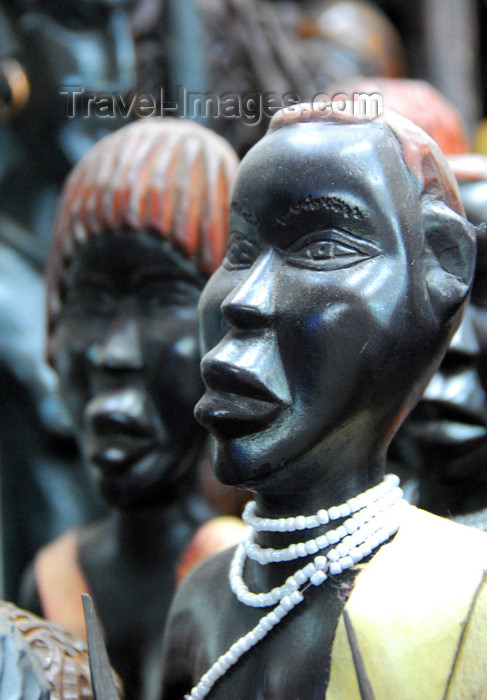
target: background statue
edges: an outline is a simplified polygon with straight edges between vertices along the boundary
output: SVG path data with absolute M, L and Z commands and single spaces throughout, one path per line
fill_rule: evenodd
M 123 94 L 136 88 L 135 51 L 128 11 L 132 4 L 124 0 L 89 0 L 55 3 L 44 0 L 20 0 L 14 3 L 2 0 L 0 4 L 0 378 L 4 390 L 0 426 L 1 474 L 1 507 L 4 571 L 4 597 L 16 598 L 20 573 L 39 547 L 71 526 L 100 515 L 105 512 L 81 464 L 66 411 L 60 400 L 56 378 L 44 357 L 44 311 L 43 266 L 52 231 L 55 205 L 63 181 L 75 163 L 98 139 L 121 124 L 115 119 L 84 118 L 80 107 L 96 92 L 108 91 Z M 81 86 L 85 93 L 77 97 L 73 118 L 68 118 L 67 97 L 58 91 L 65 86 Z
M 392 443 L 389 455 L 403 478 L 414 477 L 415 485 L 412 497 L 417 505 L 440 515 L 453 516 L 479 511 L 487 505 L 487 483 L 484 464 L 487 458 L 487 376 L 483 365 L 487 338 L 485 311 L 487 269 L 486 252 L 486 234 L 484 228 L 477 226 L 477 259 L 471 297 L 461 324 L 453 339 L 442 363 L 417 406 L 406 420 Z M 344 94 L 367 92 L 381 94 L 384 104 L 415 122 L 433 138 L 446 155 L 458 182 L 462 202 L 468 219 L 475 225 L 487 220 L 487 161 L 484 156 L 468 153 L 468 143 L 459 113 L 441 94 L 425 81 L 380 79 L 362 80 L 346 82 L 342 87 Z
M 238 105 L 233 109 L 227 106 L 223 114 L 235 116 L 215 118 L 213 109 L 208 109 L 210 116 L 207 122 L 229 141 L 242 156 L 265 133 L 271 115 L 285 99 L 287 105 L 300 100 L 311 100 L 338 80 L 355 75 L 377 75 L 398 76 L 404 73 L 401 40 L 393 25 L 378 8 L 370 3 L 350 0 L 299 2 L 271 2 L 267 0 L 197 0 L 196 6 L 200 12 L 203 36 L 206 41 L 207 89 L 210 94 L 219 96 L 223 105 L 225 98 Z M 262 101 L 269 98 L 266 106 Z
M 210 430 L 214 472 L 223 482 L 253 489 L 256 498 L 243 515 L 251 530 L 244 543 L 207 561 L 185 580 L 177 592 L 167 626 L 163 700 L 241 697 L 290 699 L 309 698 L 412 697 L 454 697 L 459 690 L 472 696 L 485 686 L 485 673 L 475 654 L 483 654 L 482 629 L 487 537 L 404 504 L 394 477 L 383 477 L 388 443 L 438 366 L 459 323 L 474 272 L 475 238 L 472 225 L 465 221 L 454 178 L 438 146 L 412 123 L 389 110 L 373 119 L 320 112 L 304 105 L 275 116 L 268 134 L 244 158 L 233 186 L 227 252 L 224 262 L 205 287 L 200 304 L 203 347 L 202 374 L 207 390 L 195 409 L 198 420 Z M 451 567 L 452 541 L 455 551 L 470 552 L 462 567 Z M 472 626 L 462 630 L 470 615 Z
M 26 587 L 24 605 L 82 635 L 84 625 L 79 592 L 91 592 L 106 633 L 109 658 L 124 680 L 127 697 L 154 697 L 154 660 L 159 670 L 164 619 L 174 588 L 177 564 L 199 526 L 211 515 L 197 489 L 197 466 L 206 435 L 193 418 L 193 406 L 201 393 L 196 306 L 205 280 L 224 254 L 229 192 L 237 162 L 234 152 L 220 137 L 194 123 L 168 119 L 144 119 L 101 140 L 76 167 L 68 179 L 59 204 L 56 231 L 47 266 L 49 356 L 59 376 L 61 389 L 72 419 L 78 442 L 102 495 L 113 508 L 108 518 L 68 533 L 39 552 Z

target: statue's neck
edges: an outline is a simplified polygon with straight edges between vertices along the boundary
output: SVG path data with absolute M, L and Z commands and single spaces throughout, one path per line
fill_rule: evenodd
M 288 493 L 274 494 L 272 498 L 264 491 L 256 495 L 257 515 L 264 518 L 288 518 L 302 515 L 306 516 L 315 514 L 321 509 L 328 509 L 333 506 L 338 506 L 380 483 L 384 475 L 385 456 L 371 451 L 366 459 L 355 463 L 323 462 L 320 470 L 317 462 L 307 463 L 304 460 L 293 466 L 297 478 L 293 480 L 294 490 Z M 297 569 L 313 561 L 315 554 L 297 560 L 268 564 L 263 566 L 253 561 L 247 560 L 245 569 L 251 583 L 259 591 L 266 591 L 282 583 L 289 576 L 293 575 Z M 290 545 L 314 539 L 336 528 L 342 521 L 331 521 L 311 530 L 297 530 L 289 532 L 255 531 L 255 542 L 263 548 L 284 549 Z
M 117 510 L 112 515 L 118 554 L 121 558 L 133 561 L 139 560 L 146 562 L 151 558 L 155 561 L 162 561 L 161 556 L 169 560 L 178 556 L 198 527 L 213 514 L 199 494 L 193 477 L 190 475 L 179 483 L 165 499 L 157 504 L 126 511 Z
M 313 514 L 321 508 L 328 508 L 343 502 L 361 492 L 372 487 L 382 480 L 385 470 L 385 453 L 365 444 L 360 447 L 356 442 L 352 445 L 348 445 L 332 450 L 325 444 L 302 458 L 282 468 L 280 472 L 272 475 L 272 480 L 257 488 L 255 497 L 261 517 L 279 518 Z

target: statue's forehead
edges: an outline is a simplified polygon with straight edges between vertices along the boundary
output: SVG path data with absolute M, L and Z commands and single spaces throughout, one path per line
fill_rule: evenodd
M 367 125 L 344 126 L 315 124 L 288 126 L 261 141 L 249 154 L 243 162 L 234 187 L 231 210 L 234 215 L 251 226 L 262 224 L 280 227 L 321 216 L 335 217 L 339 225 L 342 220 L 366 224 L 374 217 L 376 225 L 387 213 L 394 215 L 403 208 L 413 188 L 396 143 L 388 130 Z
M 371 125 L 341 125 L 313 123 L 296 125 L 285 127 L 266 137 L 251 150 L 244 160 L 237 181 L 235 192 L 239 190 L 243 183 L 247 189 L 253 182 L 256 189 L 274 182 L 276 188 L 283 190 L 288 189 L 300 192 L 302 186 L 309 183 L 326 184 L 339 179 L 344 179 L 352 184 L 362 181 L 378 179 L 381 173 L 392 164 L 401 165 L 401 157 L 394 139 L 388 129 Z

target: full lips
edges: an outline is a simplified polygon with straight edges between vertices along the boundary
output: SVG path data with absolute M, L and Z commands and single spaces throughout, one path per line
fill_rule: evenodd
M 277 403 L 238 394 L 208 390 L 196 405 L 195 412 L 196 419 L 213 434 L 217 437 L 229 438 L 250 433 L 260 429 L 276 417 L 283 407 Z
M 92 439 L 92 445 L 88 452 L 88 457 L 90 461 L 103 471 L 109 473 L 119 473 L 126 470 L 145 456 L 157 446 L 157 442 L 152 438 L 142 438 L 133 436 L 119 435 L 115 434 L 110 436 L 105 436 L 98 438 L 95 435 Z
M 85 422 L 87 434 L 87 455 L 90 461 L 105 472 L 114 474 L 124 471 L 132 466 L 156 447 L 157 442 L 153 424 L 148 413 L 147 401 L 140 391 L 128 389 L 96 395 L 87 405 L 85 411 Z

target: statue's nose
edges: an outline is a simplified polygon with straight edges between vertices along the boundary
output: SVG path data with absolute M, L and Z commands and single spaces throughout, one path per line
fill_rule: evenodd
M 271 249 L 261 254 L 245 276 L 225 299 L 221 306 L 222 313 L 229 322 L 234 326 L 241 329 L 250 329 L 273 326 L 275 314 L 275 286 L 279 271 L 279 263 L 278 254 Z
M 94 354 L 94 361 L 96 366 L 110 369 L 131 370 L 137 370 L 142 368 L 143 364 L 143 359 L 139 328 L 136 320 L 131 318 L 122 318 L 114 321 L 106 337 L 103 342 L 97 349 Z

